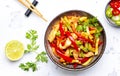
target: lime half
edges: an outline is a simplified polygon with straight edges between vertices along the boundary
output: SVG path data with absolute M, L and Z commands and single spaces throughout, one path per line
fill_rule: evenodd
M 22 59 L 22 57 L 24 54 L 24 47 L 22 43 L 16 40 L 11 40 L 13 41 L 8 42 L 5 48 L 5 52 L 6 56 L 9 60 L 14 61 L 19 60 L 21 57 Z

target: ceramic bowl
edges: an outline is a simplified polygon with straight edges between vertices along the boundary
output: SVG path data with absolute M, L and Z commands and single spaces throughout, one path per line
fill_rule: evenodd
M 107 8 L 111 6 L 109 5 L 111 1 L 109 1 L 106 6 L 105 9 L 105 17 L 107 21 L 110 25 L 115 27 L 120 28 L 120 25 L 115 24 L 115 22 L 111 19 L 113 18 L 109 18 L 106 14 Z M 119 17 L 120 17 L 120 16 L 119 15 Z
M 44 45 L 47 53 L 52 62 L 54 63 L 61 68 L 63 68 L 63 69 L 71 71 L 76 70 L 84 70 L 92 66 L 99 61 L 99 60 L 102 56 L 104 52 L 106 44 L 106 35 L 104 29 L 104 28 L 103 29 L 101 37 L 100 37 L 103 42 L 103 44 L 100 48 L 99 46 L 99 52 L 98 56 L 94 57 L 94 58 L 89 65 L 85 66 L 78 65 L 75 70 L 72 65 L 66 65 L 66 66 L 59 62 L 59 60 L 53 53 L 51 47 L 47 38 L 48 38 L 48 36 L 52 29 L 52 27 L 56 22 L 60 20 L 61 17 L 68 16 L 68 15 L 71 16 L 77 15 L 80 16 L 87 16 L 88 18 L 93 17 L 94 17 L 94 16 L 84 11 L 78 10 L 69 10 L 71 11 L 67 11 L 60 14 L 53 19 L 48 26 L 46 30 L 45 36 L 44 39 Z M 100 26 L 104 27 L 102 26 L 102 25 L 99 21 Z

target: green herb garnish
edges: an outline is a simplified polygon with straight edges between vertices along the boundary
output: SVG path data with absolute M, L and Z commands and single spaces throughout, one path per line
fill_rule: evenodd
M 27 50 L 26 48 L 25 53 L 27 53 L 37 50 L 39 47 L 40 46 L 36 44 L 36 41 L 38 37 L 37 32 L 38 31 L 33 30 L 29 30 L 31 31 L 26 32 L 26 38 L 30 40 L 30 44 L 27 44 Z
M 36 41 L 38 37 L 37 32 L 38 31 L 33 30 L 29 30 L 31 31 L 26 32 L 26 38 L 30 40 L 31 43 L 29 44 L 27 44 L 27 49 L 25 51 L 25 55 L 26 53 L 35 52 L 37 55 L 35 59 L 35 62 L 29 62 L 29 61 L 25 63 L 21 63 L 19 66 L 22 70 L 27 71 L 29 71 L 29 69 L 32 69 L 33 72 L 37 70 L 38 69 L 37 66 L 38 61 L 39 62 L 43 62 L 47 63 L 48 61 L 48 59 L 46 55 L 46 52 L 42 51 L 41 53 L 37 53 L 36 50 L 38 50 L 39 46 L 40 45 L 36 45 Z
M 37 66 L 37 62 L 43 62 L 47 63 L 48 61 L 48 59 L 46 55 L 46 52 L 42 51 L 44 52 L 42 52 L 38 54 L 37 53 L 36 60 L 37 61 L 33 62 L 21 63 L 19 66 L 22 70 L 27 71 L 29 71 L 29 69 L 32 69 L 33 72 L 37 70 L 38 69 Z
M 36 63 L 32 62 L 28 62 L 24 64 L 22 63 L 18 66 L 25 71 L 29 71 L 30 67 L 31 68 L 33 72 L 37 70 L 37 66 Z
M 42 51 L 44 52 L 39 53 L 36 57 L 36 61 L 39 62 L 39 61 L 44 62 L 48 63 L 46 62 L 48 62 L 48 58 L 46 56 L 46 52 Z

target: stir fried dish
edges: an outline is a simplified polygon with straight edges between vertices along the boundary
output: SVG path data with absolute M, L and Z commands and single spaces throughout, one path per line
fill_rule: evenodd
M 75 68 L 78 65 L 85 66 L 92 62 L 92 61 L 99 53 L 99 48 L 102 44 L 103 43 L 100 37 L 101 37 L 101 32 L 102 34 L 103 29 L 100 25 L 96 17 L 89 18 L 85 16 L 63 16 L 65 17 L 61 17 L 61 19 L 52 26 L 52 29 L 49 34 L 47 39 L 48 39 L 50 45 L 52 49 L 53 54 L 59 59 L 59 62 L 63 63 L 65 65 L 73 65 Z

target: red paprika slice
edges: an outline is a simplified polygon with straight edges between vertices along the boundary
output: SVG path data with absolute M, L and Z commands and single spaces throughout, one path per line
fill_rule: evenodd
M 72 37 L 70 32 L 68 31 L 67 30 L 66 34 L 72 43 L 74 47 L 77 51 L 79 51 L 78 48 L 78 47 L 73 37 Z
M 55 44 L 51 43 L 51 45 L 50 43 L 51 47 L 54 47 L 56 51 L 57 54 L 66 61 L 70 63 L 72 62 L 73 58 L 71 58 L 67 56 L 64 55 L 62 51 L 64 50 L 60 50 Z
M 94 42 L 92 40 L 88 39 L 87 39 L 80 34 L 76 32 L 77 35 L 79 40 L 83 41 L 83 43 L 87 43 L 87 42 L 91 44 L 93 46 L 94 46 Z
M 82 64 L 86 62 L 89 58 L 90 57 L 86 57 L 84 58 L 79 58 L 79 60 Z
M 63 24 L 62 20 L 59 24 L 59 28 L 61 36 L 65 35 L 64 34 Z
M 75 70 L 78 65 L 77 63 L 74 63 L 73 67 Z
M 99 42 L 98 46 L 102 45 L 103 43 L 104 42 L 99 40 Z
M 59 56 L 68 62 L 71 63 L 73 59 L 69 57 L 64 55 L 58 48 L 55 48 L 56 51 Z

